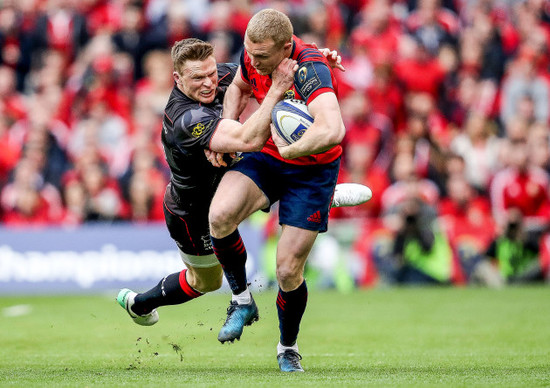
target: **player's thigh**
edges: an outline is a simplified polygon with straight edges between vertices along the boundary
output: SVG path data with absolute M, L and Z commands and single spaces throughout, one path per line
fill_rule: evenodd
M 328 221 L 330 208 L 339 170 L 339 159 L 331 163 L 323 165 L 305 166 L 289 166 L 282 182 L 284 188 L 280 197 L 279 218 L 281 224 L 292 226 L 312 231 L 325 232 L 328 227 Z
M 308 256 L 318 235 L 318 231 L 314 231 L 287 225 L 283 225 L 281 235 L 277 247 L 277 277 L 285 292 L 285 284 L 290 290 L 296 288 L 301 282 L 305 264 Z
M 251 214 L 258 210 L 268 206 L 268 199 L 252 179 L 246 175 L 238 171 L 228 171 L 224 175 L 217 189 L 210 206 L 209 217 L 210 224 L 213 228 L 212 233 L 222 224 L 232 224 L 237 225 L 245 219 Z

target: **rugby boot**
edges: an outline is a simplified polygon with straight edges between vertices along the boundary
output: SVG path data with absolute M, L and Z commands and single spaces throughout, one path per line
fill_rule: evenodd
M 283 352 L 278 354 L 277 358 L 280 370 L 283 372 L 305 372 L 301 365 L 300 360 L 302 359 L 301 355 L 297 352 L 291 349 L 287 349 Z
M 233 342 L 235 339 L 239 340 L 242 334 L 244 326 L 248 326 L 259 319 L 258 309 L 252 296 L 250 304 L 239 304 L 235 301 L 231 301 L 227 311 L 227 318 L 218 335 L 218 339 L 222 344 L 227 341 Z
M 142 315 L 135 314 L 131 309 L 135 302 L 134 303 L 135 296 L 138 294 L 126 288 L 125 289 L 121 289 L 116 299 L 120 306 L 124 308 L 128 313 L 134 322 L 139 325 L 146 326 L 151 326 L 158 322 L 159 318 L 158 312 L 154 308 L 150 313 Z

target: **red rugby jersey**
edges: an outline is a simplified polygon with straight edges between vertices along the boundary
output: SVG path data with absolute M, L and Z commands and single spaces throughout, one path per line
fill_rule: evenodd
M 303 100 L 308 104 L 322 93 L 333 92 L 338 96 L 337 87 L 337 81 L 325 57 L 313 46 L 305 43 L 294 35 L 292 51 L 290 57 L 298 62 L 299 68 L 295 75 L 295 81 L 290 94 L 292 98 Z M 244 49 L 241 58 L 241 78 L 252 87 L 255 99 L 261 104 L 267 93 L 272 83 L 271 75 L 261 75 L 255 70 L 247 53 Z M 301 165 L 324 164 L 334 161 L 342 154 L 342 147 L 338 145 L 322 153 L 297 158 L 290 160 L 282 158 L 271 137 L 261 151 L 288 163 Z M 325 66 L 329 69 L 330 79 L 322 73 L 316 72 L 316 66 Z

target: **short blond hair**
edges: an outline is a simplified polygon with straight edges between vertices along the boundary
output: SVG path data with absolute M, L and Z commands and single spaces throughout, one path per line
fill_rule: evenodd
M 180 73 L 186 61 L 191 60 L 197 60 L 202 61 L 213 55 L 213 46 L 209 43 L 196 38 L 190 38 L 178 41 L 173 46 L 171 50 L 171 54 L 174 70 Z
M 286 43 L 291 41 L 293 33 L 293 27 L 289 18 L 283 13 L 274 9 L 264 9 L 253 16 L 247 25 L 246 34 L 249 40 L 254 43 L 262 43 L 270 39 L 274 42 L 276 47 L 280 48 Z

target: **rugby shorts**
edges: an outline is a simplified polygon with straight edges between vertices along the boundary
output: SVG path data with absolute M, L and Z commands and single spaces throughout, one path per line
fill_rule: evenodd
M 213 254 L 213 250 L 210 235 L 208 219 L 209 203 L 193 201 L 185 202 L 185 199 L 177 199 L 173 196 L 170 183 L 168 184 L 164 198 L 164 204 L 163 208 L 167 227 L 171 237 L 176 243 L 181 251 L 189 255 L 202 256 Z
M 231 166 L 231 170 L 238 171 L 251 178 L 267 197 L 271 205 L 279 200 L 279 223 L 313 231 L 326 232 L 328 225 L 328 218 L 340 165 L 340 158 L 327 164 L 305 165 L 296 165 L 283 162 L 267 154 L 259 152 L 242 153 L 242 159 Z

